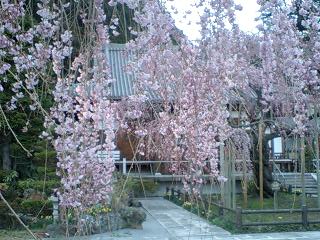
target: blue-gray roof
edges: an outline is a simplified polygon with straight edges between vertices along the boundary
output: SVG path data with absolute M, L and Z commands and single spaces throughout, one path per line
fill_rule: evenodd
M 133 86 L 134 76 L 126 72 L 126 67 L 130 59 L 130 54 L 127 54 L 126 50 L 126 46 L 123 44 L 115 44 L 113 43 L 106 46 L 106 56 L 111 70 L 112 76 L 115 80 L 111 85 L 111 98 L 116 99 L 120 99 L 134 94 L 134 90 Z

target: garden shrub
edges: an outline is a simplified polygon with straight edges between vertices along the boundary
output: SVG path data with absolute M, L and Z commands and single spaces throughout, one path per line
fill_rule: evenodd
M 127 186 L 126 187 L 130 193 L 131 191 L 132 193 L 135 197 L 140 196 L 144 196 L 144 192 L 147 193 L 155 193 L 158 188 L 158 183 L 153 181 L 154 180 L 143 180 L 137 179 L 129 178 L 127 182 Z
M 122 209 L 121 208 L 120 214 L 122 218 L 125 222 L 127 226 L 126 227 L 132 228 L 136 228 L 140 229 L 142 228 L 142 224 L 146 219 L 146 213 L 140 208 L 130 207 L 126 207 Z
M 53 206 L 51 201 L 47 200 L 35 200 L 27 199 L 22 201 L 20 207 L 21 213 L 25 214 L 29 214 L 33 216 L 36 216 L 40 212 L 39 216 L 51 216 L 52 214 L 52 210 Z
M 117 181 L 114 187 L 116 189 L 115 193 L 121 193 L 121 196 L 125 202 L 126 201 L 128 200 L 123 198 L 128 198 L 129 195 L 133 197 L 139 197 L 144 196 L 144 191 L 147 193 L 155 193 L 158 188 L 158 183 L 153 181 L 154 180 L 142 180 L 142 184 L 140 179 L 138 179 L 130 177 L 121 176 L 117 176 Z

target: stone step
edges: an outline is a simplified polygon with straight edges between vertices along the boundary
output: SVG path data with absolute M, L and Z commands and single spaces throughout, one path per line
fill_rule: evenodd
M 295 177 L 297 178 L 293 177 L 287 177 L 283 178 L 287 181 L 300 181 L 301 179 L 301 177 Z M 305 181 L 312 181 L 316 182 L 316 180 L 314 178 L 310 177 L 305 177 L 305 179 L 304 177 Z M 276 177 L 276 176 L 273 178 L 283 179 L 282 177 Z
M 297 182 L 301 181 L 301 179 L 285 179 L 286 182 Z M 312 179 L 305 179 L 305 182 L 314 182 L 315 184 L 316 181 Z
M 307 189 L 305 190 L 306 194 L 312 194 L 317 195 L 317 190 L 315 189 L 316 190 L 311 189 Z M 302 192 L 302 189 L 293 189 L 293 192 Z
M 287 181 L 286 179 L 285 183 L 288 184 L 300 184 L 303 182 L 301 181 Z M 316 185 L 317 183 L 313 181 L 305 181 L 305 184 Z
M 285 183 L 286 186 L 292 185 L 290 186 L 295 187 L 299 187 L 303 185 L 300 183 L 293 184 L 289 183 Z M 315 184 L 305 184 L 306 187 L 317 187 L 317 185 Z
M 317 189 L 317 186 L 305 186 L 306 189 Z M 292 189 L 300 189 L 303 187 L 301 186 L 295 186 L 297 187 L 292 187 Z
M 301 175 L 292 175 L 288 176 L 285 175 L 282 177 L 287 178 L 301 178 Z M 312 175 L 305 175 L 305 178 L 313 178 Z M 281 175 L 275 175 L 278 176 L 283 176 Z

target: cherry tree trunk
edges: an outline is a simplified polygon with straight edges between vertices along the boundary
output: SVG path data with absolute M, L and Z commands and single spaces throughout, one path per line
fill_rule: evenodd
M 272 170 L 269 166 L 269 156 L 268 145 L 268 141 L 274 137 L 273 133 L 270 135 L 266 135 L 263 130 L 262 133 L 262 137 L 261 135 L 262 141 L 262 150 L 261 148 L 262 155 L 262 159 L 263 175 L 262 180 L 263 178 L 263 193 L 265 197 L 272 197 L 273 195 L 272 189 L 271 186 L 273 179 L 272 174 Z M 259 136 L 255 135 L 254 134 L 253 144 L 254 142 L 253 149 L 254 153 L 253 155 L 258 157 L 254 160 L 254 173 L 257 180 L 257 186 L 260 186 L 259 169 Z

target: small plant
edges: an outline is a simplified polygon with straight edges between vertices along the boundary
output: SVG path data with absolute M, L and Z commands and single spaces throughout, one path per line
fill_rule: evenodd
M 96 216 L 100 214 L 106 214 L 110 212 L 111 212 L 111 208 L 109 206 L 105 205 L 98 205 L 93 207 L 92 207 L 87 210 L 87 213 L 93 216 Z
M 8 172 L 3 178 L 3 182 L 9 184 L 10 184 L 18 177 L 18 173 L 16 171 L 12 170 Z
M 0 190 L 4 191 L 8 189 L 8 185 L 5 183 L 0 183 Z
M 189 210 L 192 208 L 192 203 L 187 201 L 183 203 L 182 207 Z

